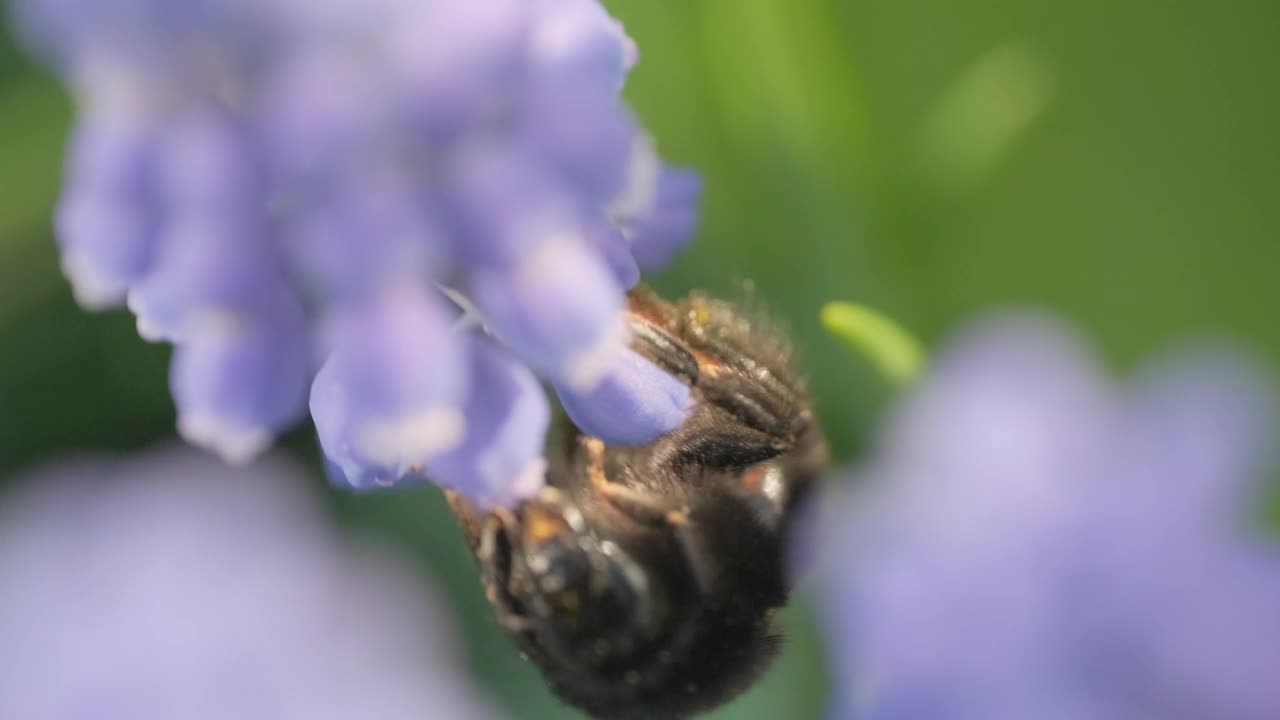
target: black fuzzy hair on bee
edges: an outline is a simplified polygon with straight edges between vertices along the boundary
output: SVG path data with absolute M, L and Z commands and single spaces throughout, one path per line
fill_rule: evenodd
M 682 425 L 645 446 L 612 446 L 583 433 L 561 416 L 543 493 L 512 509 L 481 513 L 457 495 L 449 496 L 478 562 L 489 601 L 522 652 L 541 669 L 553 692 L 593 717 L 620 720 L 688 717 L 720 706 L 754 684 L 778 653 L 782 642 L 775 616 L 790 594 L 785 559 L 796 508 L 811 491 L 828 457 L 803 384 L 791 369 L 791 349 L 784 336 L 757 314 L 745 315 L 734 305 L 697 293 L 671 304 L 642 287 L 629 294 L 627 314 L 634 350 L 690 385 L 693 408 Z

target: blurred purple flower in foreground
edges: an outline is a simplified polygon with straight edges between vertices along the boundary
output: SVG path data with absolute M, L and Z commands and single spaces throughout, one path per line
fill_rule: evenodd
M 321 720 L 453 718 L 475 720 L 494 717 L 468 684 L 454 651 L 450 619 L 393 558 L 345 543 L 328 526 L 295 467 L 269 459 L 239 472 L 190 449 L 156 451 L 131 461 L 101 459 L 56 467 L 26 477 L 0 508 L 0 717 L 35 720 L 80 720 L 84 718 Z
M 1022 318 L 984 324 L 945 354 L 891 427 L 879 454 L 851 494 L 826 509 L 820 600 L 831 639 L 837 689 L 833 716 L 842 720 L 983 720 L 1068 719 L 1113 720 L 1261 720 L 1280 716 L 1280 539 L 1268 537 L 1249 514 L 1268 465 L 1270 423 L 1267 387 L 1252 370 L 1220 353 L 1189 354 L 1152 369 L 1131 389 L 1111 388 L 1075 339 L 1049 324 Z
M 682 421 L 687 392 L 678 381 L 631 354 L 620 315 L 626 289 L 681 248 L 696 224 L 697 177 L 664 166 L 618 96 L 637 51 L 618 23 L 594 0 L 18 0 L 18 24 L 32 50 L 60 70 L 80 105 L 56 222 L 64 268 L 82 305 L 103 309 L 128 302 L 143 337 L 175 343 L 172 382 L 182 435 L 235 461 L 251 458 L 306 412 L 307 400 L 337 481 L 362 489 L 429 477 L 486 504 L 508 503 L 536 488 L 548 412 L 538 378 L 551 382 L 588 430 L 607 439 L 646 442 Z M 456 300 L 482 322 L 460 322 Z

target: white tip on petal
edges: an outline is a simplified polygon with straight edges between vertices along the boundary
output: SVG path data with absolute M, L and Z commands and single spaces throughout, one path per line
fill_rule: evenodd
M 144 315 L 136 315 L 136 328 L 139 335 L 145 341 L 155 343 L 169 341 L 175 339 L 169 337 L 159 326 L 152 323 Z
M 270 446 L 273 436 L 269 429 L 262 427 L 240 427 L 229 424 L 214 416 L 202 414 L 188 414 L 178 417 L 178 432 L 192 444 L 205 448 L 219 455 L 225 462 L 235 465 L 243 465 L 258 456 Z
M 139 294 L 134 291 L 130 291 L 127 296 L 127 306 L 135 316 L 137 332 L 142 339 L 148 342 L 178 342 L 177 333 L 167 332 L 161 325 L 154 322 L 149 316 Z
M 662 174 L 663 166 L 652 140 L 647 134 L 639 133 L 635 139 L 628 164 L 625 185 L 622 191 L 610 204 L 607 213 L 613 221 L 624 225 L 650 212 L 657 203 L 658 189 Z
M 88 310 L 95 311 L 104 310 L 119 306 L 125 300 L 127 288 L 124 284 L 101 273 L 92 259 L 82 253 L 71 250 L 64 250 L 61 257 L 61 268 L 71 284 L 74 297 L 79 305 Z
M 625 322 L 621 320 L 608 328 L 593 345 L 574 355 L 566 364 L 564 381 L 567 387 L 576 392 L 588 392 L 595 388 L 615 365 L 618 353 L 624 350 L 629 337 L 628 328 Z
M 628 326 L 620 317 L 617 322 L 608 323 L 590 345 L 563 360 L 557 376 L 567 387 L 579 393 L 588 392 L 601 382 L 616 363 L 619 352 L 624 349 L 628 339 Z M 575 267 L 586 245 L 581 235 L 574 233 L 561 233 L 545 239 L 520 266 L 512 282 L 515 287 L 546 288 L 562 276 L 564 267 Z
M 357 432 L 357 445 L 362 454 L 371 462 L 392 467 L 406 467 L 423 462 L 439 454 L 456 448 L 464 439 L 466 428 L 466 418 L 458 407 L 432 407 L 412 416 L 390 420 L 369 421 Z
M 478 465 L 486 487 L 474 489 L 475 499 L 485 506 L 508 506 L 537 494 L 546 484 L 547 461 L 541 456 L 532 458 L 513 476 L 505 474 L 509 465 L 503 452 L 497 447 L 481 456 Z

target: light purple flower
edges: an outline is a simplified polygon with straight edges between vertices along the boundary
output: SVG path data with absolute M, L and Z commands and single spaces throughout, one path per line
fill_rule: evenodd
M 546 462 L 541 456 L 542 440 L 550 420 L 550 411 L 544 392 L 533 374 L 492 342 L 479 341 L 472 348 L 473 391 L 463 415 L 476 430 L 465 434 L 464 441 L 449 451 L 432 458 L 424 470 L 433 477 L 448 478 L 460 487 L 469 488 L 478 502 L 487 505 L 509 505 L 513 499 L 531 494 L 542 485 Z
M 823 508 L 820 605 L 829 630 L 835 671 L 833 717 L 845 720 L 1080 718 L 1119 720 L 1166 718 L 1256 720 L 1280 715 L 1280 540 L 1266 535 L 1249 514 L 1270 456 L 1270 391 L 1257 372 L 1220 352 L 1191 352 L 1154 367 L 1129 388 L 1112 387 L 1076 338 L 1045 321 L 1019 317 L 982 324 L 941 355 L 931 374 L 900 411 L 872 462 L 855 475 L 855 488 Z
M 642 137 L 636 141 L 628 168 L 627 192 L 616 197 L 609 209 L 610 214 L 628 240 L 635 262 L 645 270 L 662 267 L 682 248 L 685 240 L 696 228 L 697 220 L 696 204 L 701 192 L 701 178 L 695 173 L 667 166 L 660 162 L 649 139 Z
M 618 96 L 636 48 L 597 0 L 343 0 L 321 3 L 299 0 L 19 0 L 16 15 L 32 50 L 62 72 L 81 107 L 57 222 L 65 270 L 82 305 L 98 309 L 128 302 L 144 338 L 176 343 L 172 383 L 183 436 L 230 459 L 249 459 L 306 411 L 297 385 L 311 383 L 310 409 L 338 483 L 368 488 L 429 477 L 477 498 L 507 502 L 536 489 L 527 469 L 537 466 L 545 423 L 532 409 L 530 377 L 485 387 L 479 379 L 499 365 L 510 379 L 519 364 L 554 386 L 591 433 L 644 443 L 683 421 L 688 388 L 627 351 L 628 334 L 620 319 L 626 290 L 677 252 L 695 228 L 698 184 L 694 175 L 666 167 Z M 478 473 L 482 457 L 461 458 L 459 448 L 507 459 Z M 470 316 L 451 328 L 455 300 Z
M 595 389 L 582 396 L 562 388 L 557 388 L 565 411 L 578 426 L 594 428 L 597 436 L 609 444 L 624 445 L 642 444 L 648 438 L 636 433 L 632 424 L 625 422 L 625 418 L 638 417 L 648 418 L 649 425 L 676 425 L 683 420 L 685 407 L 689 397 L 688 388 L 634 352 L 623 349 L 611 364 L 612 368 Z
M 298 469 L 280 459 L 267 459 L 238 472 L 189 448 L 154 451 L 130 460 L 100 457 L 52 467 L 23 477 L 0 508 L 0 717 L 48 720 L 79 720 L 83 718 L 333 720 L 363 717 L 391 720 L 441 717 L 475 720 L 496 717 L 468 684 L 447 613 L 397 559 L 373 548 L 352 545 L 333 533 Z
M 443 304 L 412 284 L 404 287 L 388 286 L 359 306 L 348 307 L 332 328 L 334 350 L 316 376 L 311 395 L 311 407 L 319 436 L 328 456 L 342 472 L 340 477 L 355 487 L 388 486 L 443 453 L 455 449 L 468 434 L 467 420 L 463 414 L 467 386 L 473 387 L 468 346 L 454 340 L 451 319 Z M 430 361 L 431 372 L 420 371 Z

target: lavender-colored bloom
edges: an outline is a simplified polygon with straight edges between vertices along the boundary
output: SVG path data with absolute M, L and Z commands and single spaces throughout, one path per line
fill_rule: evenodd
M 160 220 L 150 211 L 158 192 L 152 177 L 155 157 L 154 129 L 150 123 L 132 113 L 106 111 L 82 118 L 69 146 L 69 164 L 78 170 L 69 176 L 58 211 L 56 223 L 64 270 L 74 280 L 73 287 L 78 301 L 87 308 L 106 308 L 123 301 L 130 285 L 142 277 L 149 267 Z
M 697 223 L 696 203 L 701 191 L 701 178 L 695 173 L 663 165 L 658 158 L 649 139 L 641 137 L 636 143 L 628 171 L 630 175 L 626 193 L 616 198 L 608 211 L 629 241 L 635 262 L 643 269 L 661 268 L 682 248 L 686 238 L 693 232 Z
M 476 429 L 465 434 L 465 441 L 450 451 L 432 459 L 424 470 L 433 477 L 448 478 L 462 488 L 468 488 L 478 502 L 488 505 L 509 505 L 514 498 L 530 495 L 542 484 L 546 463 L 541 456 L 542 440 L 550 420 L 550 411 L 546 397 L 536 378 L 530 371 L 493 343 L 481 340 L 473 345 L 473 385 L 476 389 L 469 398 L 463 417 Z
M 820 599 L 836 670 L 833 717 L 851 720 L 1078 718 L 1121 720 L 1165 718 L 1259 720 L 1280 716 L 1280 541 L 1265 534 L 1248 512 L 1269 458 L 1269 392 L 1259 374 L 1220 353 L 1188 354 L 1153 368 L 1132 389 L 1111 388 L 1077 340 L 1050 324 L 1021 317 L 982 325 L 941 356 L 932 373 L 895 419 L 876 459 L 859 473 L 857 489 L 824 509 Z
M 537 488 L 530 480 L 546 425 L 528 371 L 553 385 L 590 433 L 647 442 L 682 421 L 688 394 L 675 379 L 629 353 L 620 314 L 626 290 L 677 251 L 694 229 L 698 182 L 692 175 L 665 167 L 618 95 L 637 50 L 597 0 L 338 0 L 20 0 L 15 7 L 29 45 L 63 74 L 81 106 L 57 222 L 65 269 L 82 304 L 96 309 L 128 302 L 144 338 L 176 343 L 173 383 L 182 434 L 230 459 L 250 458 L 306 410 L 297 386 L 311 382 L 310 407 L 326 454 L 340 484 L 367 488 L 429 477 L 481 500 L 508 503 Z M 480 320 L 453 327 L 449 297 Z M 479 379 L 498 369 L 510 381 L 487 385 Z
M 596 435 L 608 443 L 620 445 L 632 445 L 644 443 L 648 437 L 636 433 L 632 424 L 625 422 L 627 418 L 638 417 L 649 418 L 648 424 L 661 426 L 676 425 L 683 420 L 685 409 L 690 400 L 688 387 L 630 350 L 622 350 L 612 368 L 595 389 L 582 396 L 562 388 L 558 388 L 565 411 L 578 426 L 594 428 Z
M 329 457 L 353 486 L 389 485 L 432 458 L 457 447 L 468 433 L 463 412 L 467 386 L 473 386 L 467 346 L 454 341 L 451 319 L 442 304 L 411 285 L 403 288 L 391 287 L 337 319 L 333 332 L 335 349 L 317 375 L 311 394 L 311 407 L 321 441 Z M 432 373 L 420 373 L 420 368 L 430 360 Z
M 98 458 L 52 467 L 23 478 L 0 508 L 0 717 L 37 719 L 128 718 L 132 720 L 259 718 L 266 720 L 376 718 L 391 720 L 438 717 L 478 720 L 495 717 L 468 684 L 446 612 L 396 560 L 371 548 L 347 544 L 332 531 L 296 467 L 273 458 L 238 472 L 191 449 L 154 451 L 132 460 Z
M 299 310 L 285 306 L 275 309 L 277 317 L 232 315 L 205 318 L 188 341 L 178 344 L 171 366 L 171 392 L 182 412 L 178 429 L 195 443 L 218 446 L 226 459 L 237 463 L 250 459 L 271 444 L 273 429 L 290 425 L 299 419 L 300 402 L 306 397 L 309 374 L 305 321 Z

